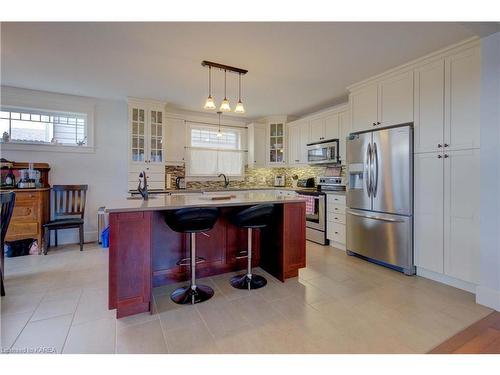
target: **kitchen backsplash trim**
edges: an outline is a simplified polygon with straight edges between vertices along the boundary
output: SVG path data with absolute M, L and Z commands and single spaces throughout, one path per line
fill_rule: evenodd
M 280 175 L 285 176 L 285 187 L 292 187 L 293 176 L 296 175 L 300 179 L 314 177 L 317 181 L 317 177 L 325 175 L 326 167 L 322 166 L 287 167 L 259 168 L 246 166 L 243 180 L 230 180 L 229 188 L 270 187 L 274 186 L 274 177 Z M 221 177 L 220 181 L 186 181 L 186 189 L 220 188 L 224 188 L 224 182 Z M 185 166 L 165 166 L 165 173 L 166 179 L 170 175 L 172 179 L 171 184 L 172 188 L 175 188 L 175 179 L 178 177 L 185 177 Z M 167 180 L 166 185 L 168 186 Z

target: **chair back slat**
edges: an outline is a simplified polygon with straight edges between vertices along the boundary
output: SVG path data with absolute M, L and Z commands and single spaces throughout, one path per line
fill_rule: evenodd
M 2 246 L 1 250 L 3 253 L 3 245 L 8 228 L 12 214 L 15 203 L 15 192 L 0 192 L 1 198 L 0 227 L 1 244 Z
M 85 202 L 88 185 L 54 185 L 52 189 L 54 192 L 54 196 L 53 211 L 56 220 L 62 216 L 77 216 L 84 217 Z

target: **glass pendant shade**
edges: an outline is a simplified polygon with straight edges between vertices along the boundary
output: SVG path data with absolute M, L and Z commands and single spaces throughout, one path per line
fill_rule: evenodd
M 243 114 L 245 113 L 245 109 L 242 102 L 240 101 L 242 100 L 239 100 L 235 108 L 234 112 L 236 113 Z
M 226 98 L 224 98 L 219 109 L 222 112 L 230 112 L 231 110 L 230 104 L 228 99 Z
M 219 130 L 216 136 L 219 138 L 222 137 L 222 134 L 220 130 Z
M 216 109 L 216 106 L 214 101 L 212 97 L 211 98 L 210 94 L 206 100 L 204 107 L 205 110 L 212 110 Z

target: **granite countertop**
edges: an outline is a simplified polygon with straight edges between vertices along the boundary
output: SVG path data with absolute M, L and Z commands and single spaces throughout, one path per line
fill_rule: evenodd
M 266 192 L 252 191 L 232 193 L 236 196 L 230 199 L 220 200 L 212 200 L 210 196 L 225 195 L 229 195 L 231 191 L 227 190 L 223 192 L 215 192 L 199 194 L 188 194 L 162 195 L 160 194 L 152 196 L 150 194 L 149 200 L 145 201 L 141 197 L 125 198 L 119 198 L 106 204 L 106 212 L 110 213 L 123 212 L 152 211 L 176 209 L 188 207 L 223 207 L 249 205 L 267 203 L 274 203 L 278 204 L 298 202 L 304 202 L 304 199 L 296 196 L 283 195 L 278 192 Z
M 204 188 L 168 189 L 153 189 L 149 190 L 149 194 L 156 194 L 179 193 L 192 193 L 215 192 L 238 192 L 242 191 L 265 190 L 274 190 L 278 191 L 280 190 L 295 191 L 301 188 L 284 187 L 264 186 L 254 186 L 252 187 L 247 187 L 209 188 Z M 134 195 L 139 194 L 137 190 L 129 190 L 128 193 Z

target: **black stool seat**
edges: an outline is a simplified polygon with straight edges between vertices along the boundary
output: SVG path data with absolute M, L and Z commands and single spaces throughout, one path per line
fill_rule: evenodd
M 173 211 L 166 211 L 165 218 L 166 222 L 173 231 L 186 233 L 195 233 L 207 231 L 213 228 L 219 216 L 219 208 L 195 208 L 186 208 Z
M 263 204 L 259 205 L 253 206 L 237 213 L 233 218 L 233 223 L 237 226 L 245 228 L 262 228 L 267 226 L 271 220 L 274 208 L 273 204 Z
M 240 289 L 257 289 L 263 287 L 267 284 L 267 280 L 263 276 L 252 274 L 252 229 L 261 229 L 269 225 L 273 217 L 274 205 L 272 204 L 259 204 L 243 210 L 235 214 L 232 219 L 232 222 L 237 226 L 248 229 L 247 271 L 247 273 L 243 275 L 239 275 L 232 277 L 230 282 L 233 287 Z
M 220 214 L 219 208 L 202 208 L 194 207 L 192 208 L 186 208 L 173 211 L 165 211 L 164 217 L 167 224 L 173 231 L 177 232 L 190 234 L 190 257 L 181 260 L 177 263 L 188 265 L 182 261 L 188 260 L 191 268 L 191 281 L 190 285 L 176 289 L 171 295 L 171 299 L 176 303 L 181 304 L 194 304 L 208 300 L 214 295 L 214 290 L 210 287 L 206 285 L 196 285 L 196 264 L 204 262 L 204 258 L 196 258 L 196 233 L 208 231 L 212 229 Z

